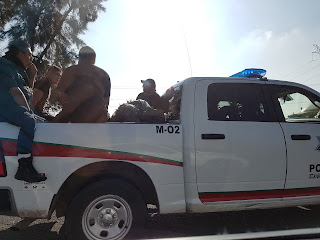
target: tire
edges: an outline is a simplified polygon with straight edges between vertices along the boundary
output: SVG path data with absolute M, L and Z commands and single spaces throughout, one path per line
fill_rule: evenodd
M 123 239 L 130 231 L 130 235 L 132 235 L 133 230 L 143 226 L 147 213 L 146 203 L 134 186 L 120 180 L 103 180 L 90 185 L 80 192 L 72 201 L 69 207 L 65 218 L 64 231 L 65 239 L 70 240 L 114 240 Z

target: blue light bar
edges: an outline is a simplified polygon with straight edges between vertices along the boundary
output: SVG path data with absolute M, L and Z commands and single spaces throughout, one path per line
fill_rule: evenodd
M 257 69 L 251 68 L 253 69 L 246 69 L 242 71 L 231 76 L 229 77 L 236 77 L 253 78 L 261 78 L 265 76 L 266 74 L 266 70 L 262 69 Z

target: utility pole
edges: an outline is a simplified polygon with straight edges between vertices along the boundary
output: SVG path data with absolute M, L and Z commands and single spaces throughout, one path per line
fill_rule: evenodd
M 312 52 L 312 61 L 314 61 L 314 54 L 318 54 L 320 57 L 320 48 L 317 44 L 313 44 L 314 48 L 315 46 L 315 50 L 316 51 Z

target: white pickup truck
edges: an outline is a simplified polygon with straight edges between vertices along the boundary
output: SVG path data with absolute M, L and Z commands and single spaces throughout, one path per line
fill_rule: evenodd
M 284 207 L 302 205 L 320 204 L 320 93 L 297 83 L 271 80 L 264 78 L 243 78 L 236 74 L 236 78 L 190 78 L 180 82 L 168 89 L 162 97 L 170 101 L 170 115 L 166 124 L 132 123 L 82 124 L 48 123 L 38 123 L 35 137 L 33 154 L 35 168 L 49 178 L 45 182 L 30 184 L 13 179 L 19 163 L 15 152 L 19 128 L 6 123 L 0 123 L 0 151 L 1 155 L 0 174 L 0 205 L 2 212 L 28 218 L 49 218 L 55 209 L 57 216 L 65 216 L 65 232 L 68 239 L 122 239 L 132 230 L 139 226 L 150 211 L 147 206 L 156 206 L 155 210 L 160 214 L 183 213 L 198 213 Z M 243 74 L 249 76 L 249 70 Z

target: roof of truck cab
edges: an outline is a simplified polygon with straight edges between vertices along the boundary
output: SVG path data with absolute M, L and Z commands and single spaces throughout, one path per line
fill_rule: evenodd
M 196 84 L 196 82 L 203 80 L 210 80 L 223 81 L 231 83 L 234 83 L 238 81 L 242 83 L 251 83 L 249 82 L 256 83 L 263 83 L 279 85 L 284 85 L 296 87 L 304 88 L 314 93 L 319 94 L 317 91 L 305 85 L 299 83 L 281 80 L 268 79 L 264 78 L 261 79 L 257 78 L 249 78 L 219 77 L 191 77 L 181 81 L 180 81 L 173 85 L 173 86 L 177 86 L 181 84 L 183 85 Z

